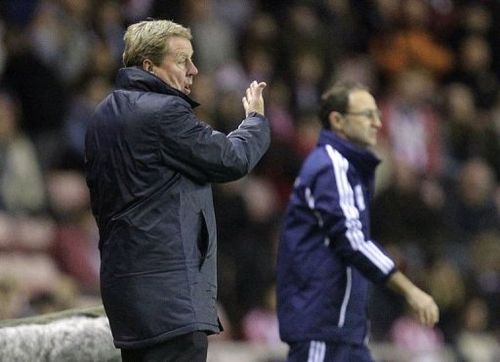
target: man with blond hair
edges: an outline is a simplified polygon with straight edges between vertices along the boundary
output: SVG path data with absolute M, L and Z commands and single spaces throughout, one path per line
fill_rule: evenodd
M 121 349 L 123 361 L 206 361 L 208 334 L 221 332 L 216 310 L 216 228 L 211 183 L 236 180 L 248 174 L 266 151 L 270 142 L 270 129 L 264 114 L 263 90 L 266 83 L 251 82 L 242 100 L 246 117 L 236 130 L 226 135 L 213 129 L 195 116 L 192 109 L 198 104 L 189 97 L 194 76 L 199 72 L 194 64 L 190 30 L 171 21 L 153 20 L 132 24 L 126 31 L 123 58 L 125 67 L 119 70 L 116 89 L 97 108 L 87 130 L 85 159 L 87 182 L 90 190 L 92 209 L 100 231 L 101 275 L 101 293 L 116 347 Z

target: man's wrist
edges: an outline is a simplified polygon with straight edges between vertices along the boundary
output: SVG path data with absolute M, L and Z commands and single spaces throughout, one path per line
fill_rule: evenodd
M 247 117 L 257 117 L 255 116 L 265 117 L 264 114 L 265 113 L 261 113 L 257 111 L 252 111 L 248 113 Z

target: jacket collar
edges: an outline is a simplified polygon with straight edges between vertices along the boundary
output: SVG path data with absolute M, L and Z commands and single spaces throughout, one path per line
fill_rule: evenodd
M 353 163 L 356 168 L 367 174 L 372 174 L 377 166 L 380 162 L 380 159 L 376 157 L 374 153 L 369 150 L 352 143 L 340 137 L 332 131 L 325 129 L 321 129 L 317 146 L 331 145 L 339 152 L 351 162 Z
M 139 67 L 133 66 L 135 67 L 128 67 L 119 69 L 117 77 L 117 85 L 119 89 L 137 90 L 146 91 L 177 96 L 181 97 L 188 102 L 193 109 L 200 104 L 193 100 L 185 94 L 173 88 L 154 75 L 146 71 Z

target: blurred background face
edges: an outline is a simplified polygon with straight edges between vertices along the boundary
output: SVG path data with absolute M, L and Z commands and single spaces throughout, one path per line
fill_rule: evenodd
M 167 84 L 187 95 L 191 94 L 191 88 L 193 81 L 193 77 L 198 74 L 198 70 L 192 61 L 193 51 L 192 44 L 188 39 L 176 36 L 172 36 L 167 39 L 167 49 L 169 49 L 162 62 L 159 66 L 153 66 L 154 73 Z
M 490 65 L 492 60 L 491 49 L 488 44 L 486 40 L 482 37 L 478 36 L 467 36 L 463 41 L 461 45 L 460 52 L 460 59 L 462 63 L 463 68 L 467 71 L 472 72 L 480 70 L 488 69 Z
M 5 94 L 0 94 L 0 140 L 8 140 L 15 133 L 16 123 L 16 115 L 17 111 L 15 107 L 15 103 Z

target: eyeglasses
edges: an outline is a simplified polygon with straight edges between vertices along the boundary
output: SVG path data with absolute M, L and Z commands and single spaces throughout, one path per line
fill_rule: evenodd
M 343 114 L 349 115 L 366 117 L 367 118 L 374 119 L 376 118 L 380 120 L 382 118 L 382 114 L 380 110 L 376 109 L 376 110 L 371 109 L 369 110 L 362 111 L 356 112 L 346 112 Z

